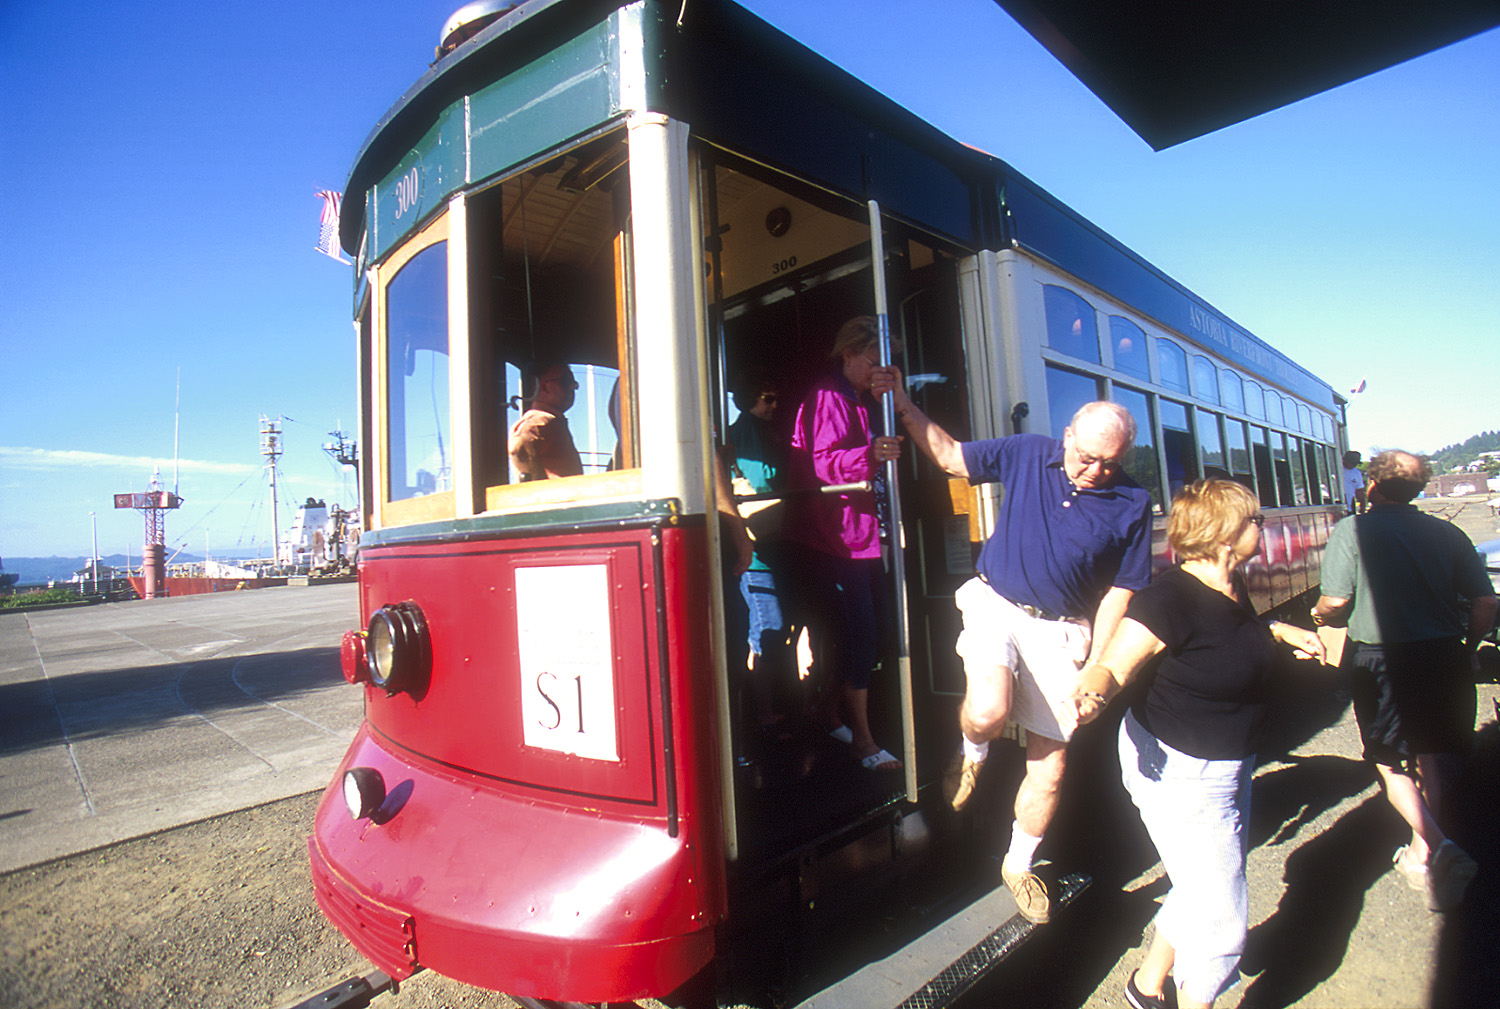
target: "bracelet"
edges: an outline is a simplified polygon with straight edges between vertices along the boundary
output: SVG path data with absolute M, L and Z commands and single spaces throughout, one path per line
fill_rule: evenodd
M 1107 704 L 1107 699 L 1102 693 L 1095 691 L 1079 691 L 1079 696 L 1085 699 L 1095 700 L 1102 705 Z

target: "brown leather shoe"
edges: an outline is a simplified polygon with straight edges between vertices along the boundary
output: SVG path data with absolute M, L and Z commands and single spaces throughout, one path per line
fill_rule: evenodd
M 1002 879 L 1013 894 L 1020 914 L 1029 921 L 1038 924 L 1044 924 L 1050 922 L 1050 901 L 1045 884 L 1032 869 L 1021 873 L 1012 873 L 1002 865 Z
M 977 776 L 983 766 L 983 762 L 976 762 L 968 759 L 961 749 L 943 770 L 942 788 L 944 796 L 955 811 L 961 810 L 967 803 L 972 795 L 977 783 Z

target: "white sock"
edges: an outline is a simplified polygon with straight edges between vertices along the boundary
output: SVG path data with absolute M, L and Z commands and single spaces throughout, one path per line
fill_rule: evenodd
M 1036 850 L 1043 838 L 1027 834 L 1017 822 L 1013 822 L 1011 842 L 1003 862 L 1004 869 L 1012 873 L 1023 873 L 1031 870 Z
M 990 745 L 988 741 L 977 743 L 972 742 L 967 736 L 962 736 L 962 745 L 965 758 L 974 763 L 982 763 L 986 761 Z

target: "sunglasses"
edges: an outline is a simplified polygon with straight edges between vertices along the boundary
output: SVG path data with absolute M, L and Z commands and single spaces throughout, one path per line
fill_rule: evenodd
M 1263 529 L 1266 522 L 1266 516 L 1263 514 L 1257 514 L 1250 517 L 1250 521 L 1259 528 Z
M 759 396 L 760 401 L 767 404 L 774 404 L 778 403 L 778 395 L 774 393 L 764 393 Z

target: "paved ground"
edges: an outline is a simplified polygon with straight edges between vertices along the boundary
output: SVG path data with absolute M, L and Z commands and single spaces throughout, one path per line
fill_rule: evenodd
M 288 587 L 0 615 L 0 872 L 322 787 L 352 738 L 361 718 L 360 693 L 343 681 L 337 653 L 341 633 L 358 623 L 356 586 L 347 584 L 306 588 Z
M 360 721 L 359 691 L 344 683 L 338 669 L 337 638 L 356 621 L 354 587 L 343 585 L 117 604 L 77 610 L 0 614 L 0 940 L 13 955 L 0 960 L 0 1006 L 279 1006 L 361 968 L 359 959 L 317 913 L 309 895 L 304 844 L 316 798 Z M 1251 862 L 1253 934 L 1246 967 L 1254 973 L 1221 1006 L 1398 1006 L 1465 1003 L 1450 986 L 1480 976 L 1493 992 L 1500 951 L 1495 761 L 1471 767 L 1461 785 L 1478 795 L 1460 829 L 1486 865 L 1462 914 L 1433 917 L 1388 869 L 1400 832 L 1358 756 L 1350 715 L 1336 682 L 1309 677 L 1288 699 L 1287 735 L 1257 776 Z M 1063 832 L 1093 857 L 1106 850 L 1095 886 L 1068 916 L 1027 942 L 1026 956 L 1004 966 L 964 1005 L 1117 1006 L 1125 976 L 1138 960 L 1163 883 L 1112 782 L 1069 779 L 1074 806 Z M 422 975 L 376 1004 L 390 1009 L 509 1005 L 508 1000 Z M 1470 533 L 1477 541 L 1500 534 L 1485 510 Z M 1482 687 L 1481 721 L 1492 718 L 1492 684 Z
M 1358 736 L 1344 691 L 1298 698 L 1297 707 L 1331 723 L 1302 740 L 1294 727 L 1286 751 L 1264 761 L 1256 773 L 1251 820 L 1252 849 L 1248 860 L 1252 928 L 1240 985 L 1219 1000 L 1219 1007 L 1402 1007 L 1436 1005 L 1488 1005 L 1500 975 L 1500 872 L 1500 823 L 1496 823 L 1494 799 L 1500 792 L 1500 734 L 1496 733 L 1494 701 L 1500 690 L 1493 682 L 1480 687 L 1480 723 L 1488 722 L 1485 756 L 1454 776 L 1468 806 L 1455 811 L 1455 835 L 1485 866 L 1462 910 L 1446 916 L 1428 913 L 1421 897 L 1391 870 L 1391 853 L 1408 837 L 1359 755 Z M 1025 1004 L 1035 1007 L 1120 1007 L 1126 978 L 1142 959 L 1166 882 L 1145 839 L 1131 823 L 1129 807 L 1111 798 L 1107 787 L 1089 795 L 1087 815 L 1075 814 L 1063 829 L 1086 836 L 1088 823 L 1107 822 L 1114 858 L 1103 858 L 1095 888 L 1085 895 L 1065 929 L 1039 932 L 1026 957 L 1002 967 L 966 1006 Z M 1075 800 L 1086 783 L 1070 778 Z

